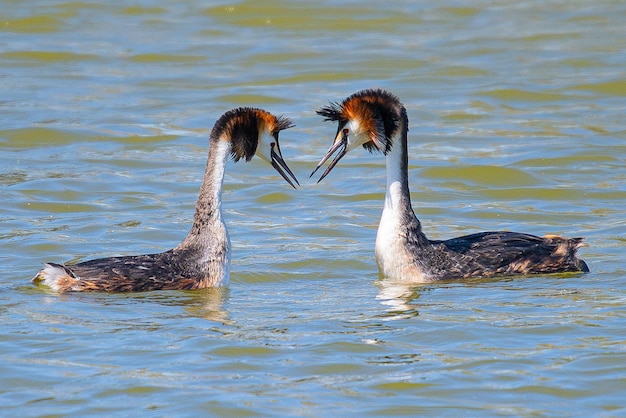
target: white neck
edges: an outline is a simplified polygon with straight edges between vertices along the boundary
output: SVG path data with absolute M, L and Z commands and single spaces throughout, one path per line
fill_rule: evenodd
M 222 187 L 226 163 L 231 151 L 231 141 L 218 140 L 220 141 L 211 141 L 208 160 L 202 185 L 199 194 L 193 224 L 185 239 L 174 250 L 191 250 L 194 254 L 194 261 L 205 276 L 208 286 L 219 286 L 228 284 L 230 272 L 230 240 L 224 223 L 222 219 L 221 207 Z
M 402 165 L 403 158 L 407 158 L 403 154 L 403 148 L 399 143 L 401 138 L 395 138 L 393 146 L 386 156 L 386 174 L 387 178 L 386 185 L 386 192 L 383 212 L 396 213 L 404 208 L 401 206 L 406 204 L 407 198 L 410 206 L 410 196 L 405 195 L 408 190 L 408 185 L 406 167 Z
M 401 143 L 401 138 L 399 135 L 394 141 L 393 146 L 386 156 L 386 172 L 387 176 L 385 200 L 378 231 L 376 244 L 377 254 L 383 255 L 387 253 L 387 249 L 394 246 L 399 234 L 398 230 L 401 225 L 403 217 L 407 210 L 411 210 L 410 196 L 408 193 L 408 184 L 406 166 L 402 161 L 406 159 L 405 150 Z
M 207 164 L 212 164 L 212 167 L 207 166 L 205 177 L 203 181 L 203 188 L 206 182 L 207 184 L 207 188 L 213 201 L 217 208 L 216 212 L 217 216 L 221 217 L 221 209 L 222 195 L 223 181 L 225 173 L 225 169 L 231 150 L 231 143 L 228 141 L 220 141 L 216 144 L 215 156 L 214 160 L 210 158 Z
M 196 205 L 193 225 L 187 236 L 177 248 L 194 246 L 201 248 L 209 246 L 215 246 L 214 241 L 229 241 L 225 226 L 222 220 L 221 206 L 223 180 L 227 161 L 231 151 L 231 142 L 220 140 L 211 143 L 204 177 Z
M 414 277 L 420 273 L 416 268 L 407 240 L 409 235 L 426 239 L 421 232 L 420 225 L 412 209 L 408 181 L 407 131 L 405 124 L 398 129 L 398 134 L 393 139 L 393 144 L 386 157 L 387 185 L 384 206 L 379 225 L 376 242 L 376 258 L 381 272 L 384 276 L 396 279 L 405 280 L 409 277 Z

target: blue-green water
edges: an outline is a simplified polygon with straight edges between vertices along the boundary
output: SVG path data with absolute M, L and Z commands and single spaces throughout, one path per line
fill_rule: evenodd
M 0 13 L 0 372 L 0 414 L 4 416 L 249 416 L 400 415 L 623 416 L 626 412 L 626 267 L 624 256 L 626 225 L 626 153 L 624 119 L 626 91 L 626 4 L 618 1 L 557 1 L 327 2 L 249 1 L 241 3 L 60 1 L 4 1 Z M 329 145 L 336 128 L 313 113 L 319 107 L 370 86 L 386 88 L 402 98 L 410 118 L 410 179 L 415 210 L 431 239 L 495 229 L 586 237 L 588 246 L 579 252 L 592 269 L 588 275 L 542 276 L 401 288 L 379 280 L 373 250 L 385 185 L 384 159 L 361 150 L 350 153 L 320 185 L 307 177 Z M 54 294 L 32 286 L 29 280 L 44 263 L 163 251 L 179 243 L 189 228 L 206 158 L 209 132 L 214 121 L 229 108 L 250 104 L 292 118 L 297 126 L 281 134 L 281 151 L 304 187 L 294 191 L 262 160 L 228 165 L 223 205 L 234 251 L 230 288 L 191 292 L 156 292 L 141 294 Z

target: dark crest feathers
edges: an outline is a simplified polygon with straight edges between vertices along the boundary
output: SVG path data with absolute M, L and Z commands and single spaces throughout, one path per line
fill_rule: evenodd
M 317 114 L 324 117 L 326 121 L 337 121 L 340 125 L 338 129 L 341 129 L 341 125 L 347 122 L 346 108 L 356 100 L 366 107 L 369 111 L 375 127 L 375 135 L 372 140 L 364 144 L 363 147 L 370 152 L 378 151 L 387 154 L 391 149 L 392 145 L 392 138 L 396 134 L 402 120 L 406 121 L 406 111 L 398 97 L 382 89 L 366 89 L 353 94 L 340 103 L 332 102 L 328 105 L 321 108 L 317 111 Z
M 276 130 L 279 131 L 285 130 L 295 126 L 295 124 L 287 117 L 283 115 L 281 115 L 276 117 L 276 121 L 277 125 Z
M 342 105 L 336 102 L 331 102 L 329 105 L 321 107 L 316 113 L 321 116 L 323 116 L 325 121 L 342 121 L 341 113 L 342 111 Z
M 234 161 L 238 161 L 242 158 L 249 162 L 255 154 L 258 145 L 259 129 L 259 118 L 268 113 L 260 109 L 248 107 L 241 107 L 235 109 L 229 110 L 218 119 L 211 133 L 211 141 L 216 141 L 226 131 L 231 138 L 232 144 L 231 155 Z M 276 118 L 276 132 L 294 126 L 293 123 L 286 117 L 280 116 Z

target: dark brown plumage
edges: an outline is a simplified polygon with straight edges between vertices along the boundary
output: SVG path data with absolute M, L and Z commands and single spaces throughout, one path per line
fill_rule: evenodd
M 47 286 L 58 292 L 79 291 L 102 291 L 113 292 L 188 289 L 196 289 L 221 286 L 228 283 L 230 271 L 230 242 L 221 213 L 221 195 L 225 166 L 229 156 L 237 161 L 243 158 L 248 162 L 254 155 L 258 155 L 273 166 L 290 185 L 299 184 L 296 178 L 283 160 L 278 143 L 279 132 L 293 126 L 287 118 L 275 116 L 264 110 L 246 107 L 230 110 L 220 117 L 211 131 L 209 154 L 203 181 L 197 201 L 193 224 L 186 238 L 175 248 L 161 253 L 96 259 L 72 265 L 49 263 L 31 280 Z
M 429 240 L 422 231 L 421 225 L 412 208 L 408 183 L 408 119 L 405 108 L 396 96 L 383 90 L 363 90 L 350 96 L 340 103 L 332 103 L 317 112 L 327 120 L 338 122 L 338 129 L 333 144 L 314 170 L 311 176 L 329 159 L 337 153 L 319 181 L 328 175 L 345 154 L 360 145 L 372 152 L 377 151 L 386 155 L 387 183 L 385 202 L 376 240 L 376 259 L 382 275 L 398 281 L 420 283 L 456 279 L 566 272 L 589 272 L 585 262 L 576 257 L 576 252 L 583 244 L 583 238 L 565 238 L 558 236 L 540 237 L 522 233 L 499 231 L 479 233 L 446 240 Z

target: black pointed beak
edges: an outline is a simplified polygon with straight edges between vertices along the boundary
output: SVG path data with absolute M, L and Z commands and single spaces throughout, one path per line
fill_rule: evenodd
M 300 186 L 299 182 L 282 157 L 282 156 L 278 142 L 273 142 L 271 145 L 271 164 L 286 181 L 295 189 L 297 189 L 296 185 L 292 182 L 291 178 L 299 186 Z
M 346 155 L 347 151 L 347 133 L 344 131 L 342 131 L 341 138 L 335 141 L 325 155 L 320 161 L 316 167 L 311 174 L 310 177 L 312 177 L 325 162 L 338 150 L 340 151 L 335 157 L 322 175 L 317 182 L 318 183 L 324 179 L 341 159 Z

